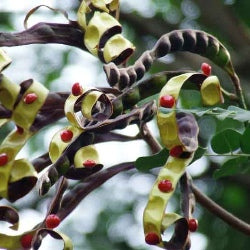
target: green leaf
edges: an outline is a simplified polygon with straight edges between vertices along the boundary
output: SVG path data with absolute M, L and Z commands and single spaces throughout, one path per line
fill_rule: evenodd
M 180 93 L 181 106 L 184 108 L 189 109 L 202 105 L 201 96 L 199 92 L 200 91 L 192 90 L 182 90 Z
M 211 143 L 212 148 L 215 153 L 221 154 L 225 153 L 232 152 L 240 147 L 240 140 L 241 134 L 238 132 L 232 129 L 227 129 L 223 131 L 218 133 L 212 138 Z
M 225 176 L 229 176 L 241 173 L 245 173 L 249 167 L 249 165 L 250 161 L 248 157 L 236 157 L 238 158 L 234 158 L 227 161 L 222 165 L 220 169 L 216 170 L 213 175 L 214 178 L 220 178 Z
M 240 108 L 235 106 L 229 106 L 228 109 L 229 111 L 234 112 L 234 119 L 235 119 L 242 122 L 250 122 L 250 111 L 243 109 Z
M 248 153 L 246 154 L 250 153 L 250 127 L 247 127 L 240 139 L 240 146 L 243 153 Z
M 208 116 L 204 116 L 199 119 L 198 120 L 198 125 L 200 129 L 199 132 L 199 137 L 198 135 L 199 140 L 199 144 L 202 146 L 206 147 L 212 136 L 215 134 L 216 130 L 216 121 L 214 117 Z
M 158 153 L 151 156 L 140 157 L 135 161 L 135 165 L 138 170 L 144 172 L 146 172 L 153 168 L 159 167 L 164 165 L 166 162 L 169 155 L 169 151 L 165 148 Z

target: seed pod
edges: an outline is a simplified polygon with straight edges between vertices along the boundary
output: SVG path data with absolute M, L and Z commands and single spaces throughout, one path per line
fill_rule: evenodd
M 185 51 L 201 55 L 209 59 L 223 69 L 232 77 L 235 73 L 231 62 L 230 55 L 226 48 L 213 36 L 209 34 L 202 31 L 194 30 L 176 30 L 162 36 L 155 45 L 152 50 L 147 51 L 143 53 L 141 57 L 136 61 L 134 65 L 126 68 L 118 68 L 114 63 L 110 63 L 104 66 L 104 70 L 106 74 L 107 79 L 111 86 L 118 84 L 122 88 L 130 86 L 136 81 L 140 80 L 144 76 L 145 72 L 149 69 L 153 61 L 166 55 L 173 52 L 180 51 Z

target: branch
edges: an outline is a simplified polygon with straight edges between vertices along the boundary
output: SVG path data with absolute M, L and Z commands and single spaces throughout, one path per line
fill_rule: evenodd
M 47 23 L 41 22 L 24 31 L 17 33 L 6 33 L 4 32 L 0 33 L 0 46 L 6 46 L 8 47 L 25 45 L 30 44 L 43 44 L 50 43 L 63 44 L 79 48 L 83 50 L 87 50 L 86 49 L 83 42 L 83 37 L 84 33 L 82 31 L 78 26 L 76 22 L 71 22 L 67 24 Z
M 193 193 L 194 193 L 197 200 L 200 204 L 206 208 L 212 213 L 220 218 L 224 221 L 231 226 L 235 228 L 241 232 L 247 235 L 250 235 L 250 225 L 246 223 L 227 211 L 217 204 L 212 200 L 201 192 L 197 187 L 192 184 L 191 188 L 192 188 Z
M 58 212 L 57 215 L 62 219 L 66 218 L 78 205 L 81 201 L 84 198 L 91 192 L 100 186 L 105 182 L 117 174 L 123 171 L 126 171 L 135 168 L 133 162 L 126 162 L 128 163 L 123 163 L 106 169 L 100 172 L 85 179 L 81 182 L 64 196 L 62 202 L 61 208 Z
M 140 131 L 142 138 L 143 139 L 144 139 L 146 143 L 150 146 L 152 153 L 154 154 L 160 151 L 161 149 L 161 145 L 159 143 L 154 137 L 148 127 L 146 123 L 145 123 L 140 127 Z

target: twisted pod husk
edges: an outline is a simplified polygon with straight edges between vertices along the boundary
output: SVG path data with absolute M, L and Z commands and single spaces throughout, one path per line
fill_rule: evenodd
M 116 64 L 120 64 L 128 59 L 133 53 L 135 49 L 132 43 L 128 40 L 121 34 L 122 28 L 120 24 L 111 14 L 114 12 L 118 11 L 119 5 L 119 0 L 111 1 L 93 1 L 82 1 L 77 14 L 77 20 L 79 25 L 84 32 L 84 36 L 83 40 L 86 47 L 90 53 L 98 57 L 103 63 L 113 62 Z
M 15 159 L 17 154 L 22 148 L 30 137 L 34 134 L 31 130 L 31 127 L 35 120 L 40 109 L 44 104 L 48 94 L 48 90 L 41 84 L 33 80 L 28 80 L 18 85 L 12 82 L 4 75 L 0 75 L 0 101 L 3 106 L 4 107 L 11 112 L 11 116 L 7 119 L 1 119 L 1 125 L 2 125 L 12 120 L 19 128 L 10 132 L 0 145 L 0 154 L 5 155 L 6 162 L 0 169 L 0 176 L 1 180 L 0 191 L 0 196 L 9 199 L 10 201 L 14 201 L 26 195 L 34 186 L 37 180 L 36 171 L 30 162 L 25 159 Z M 31 93 L 37 96 L 33 103 L 26 103 L 25 98 Z M 9 65 L 11 60 L 5 56 L 5 63 L 2 65 Z M 21 191 L 16 192 L 16 188 Z
M 166 148 L 170 150 L 180 146 L 182 152 L 178 155 L 170 155 L 165 164 L 159 173 L 156 181 L 150 193 L 148 202 L 144 211 L 143 220 L 144 230 L 146 242 L 150 244 L 154 244 L 164 249 L 183 249 L 188 243 L 188 219 L 174 213 L 165 213 L 166 206 L 174 191 L 179 180 L 184 173 L 186 168 L 192 161 L 195 152 L 198 147 L 198 139 L 199 127 L 193 115 L 188 113 L 180 112 L 175 112 L 176 103 L 178 99 L 181 88 L 187 82 L 191 83 L 191 78 L 200 79 L 199 85 L 200 87 L 201 95 L 204 105 L 214 105 L 223 100 L 218 79 L 213 76 L 208 77 L 204 79 L 197 77 L 198 73 L 187 73 L 171 78 L 162 89 L 159 96 L 159 107 L 157 113 L 157 121 L 161 139 Z M 174 105 L 170 111 L 163 113 L 164 107 L 160 107 L 160 99 L 167 95 L 175 99 Z M 175 232 L 173 236 L 169 242 L 165 242 L 161 236 L 166 229 L 175 222 L 177 222 Z M 167 191 L 160 188 L 162 181 L 167 181 L 171 183 L 171 189 L 167 190 Z M 152 243 L 147 239 L 153 234 L 156 240 Z M 211 91 L 214 95 L 209 95 Z

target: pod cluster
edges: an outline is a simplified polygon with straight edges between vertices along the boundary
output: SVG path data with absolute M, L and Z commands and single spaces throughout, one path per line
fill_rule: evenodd
M 118 11 L 119 7 L 119 1 L 115 0 L 111 1 L 93 1 L 95 0 L 87 1 L 83 0 L 81 4 L 77 14 L 78 23 L 81 28 L 84 32 L 84 36 L 83 40 L 86 47 L 90 53 L 98 57 L 102 62 L 106 63 L 113 62 L 118 65 L 127 60 L 133 53 L 135 49 L 132 43 L 128 40 L 121 34 L 122 30 L 122 26 L 112 14 Z

